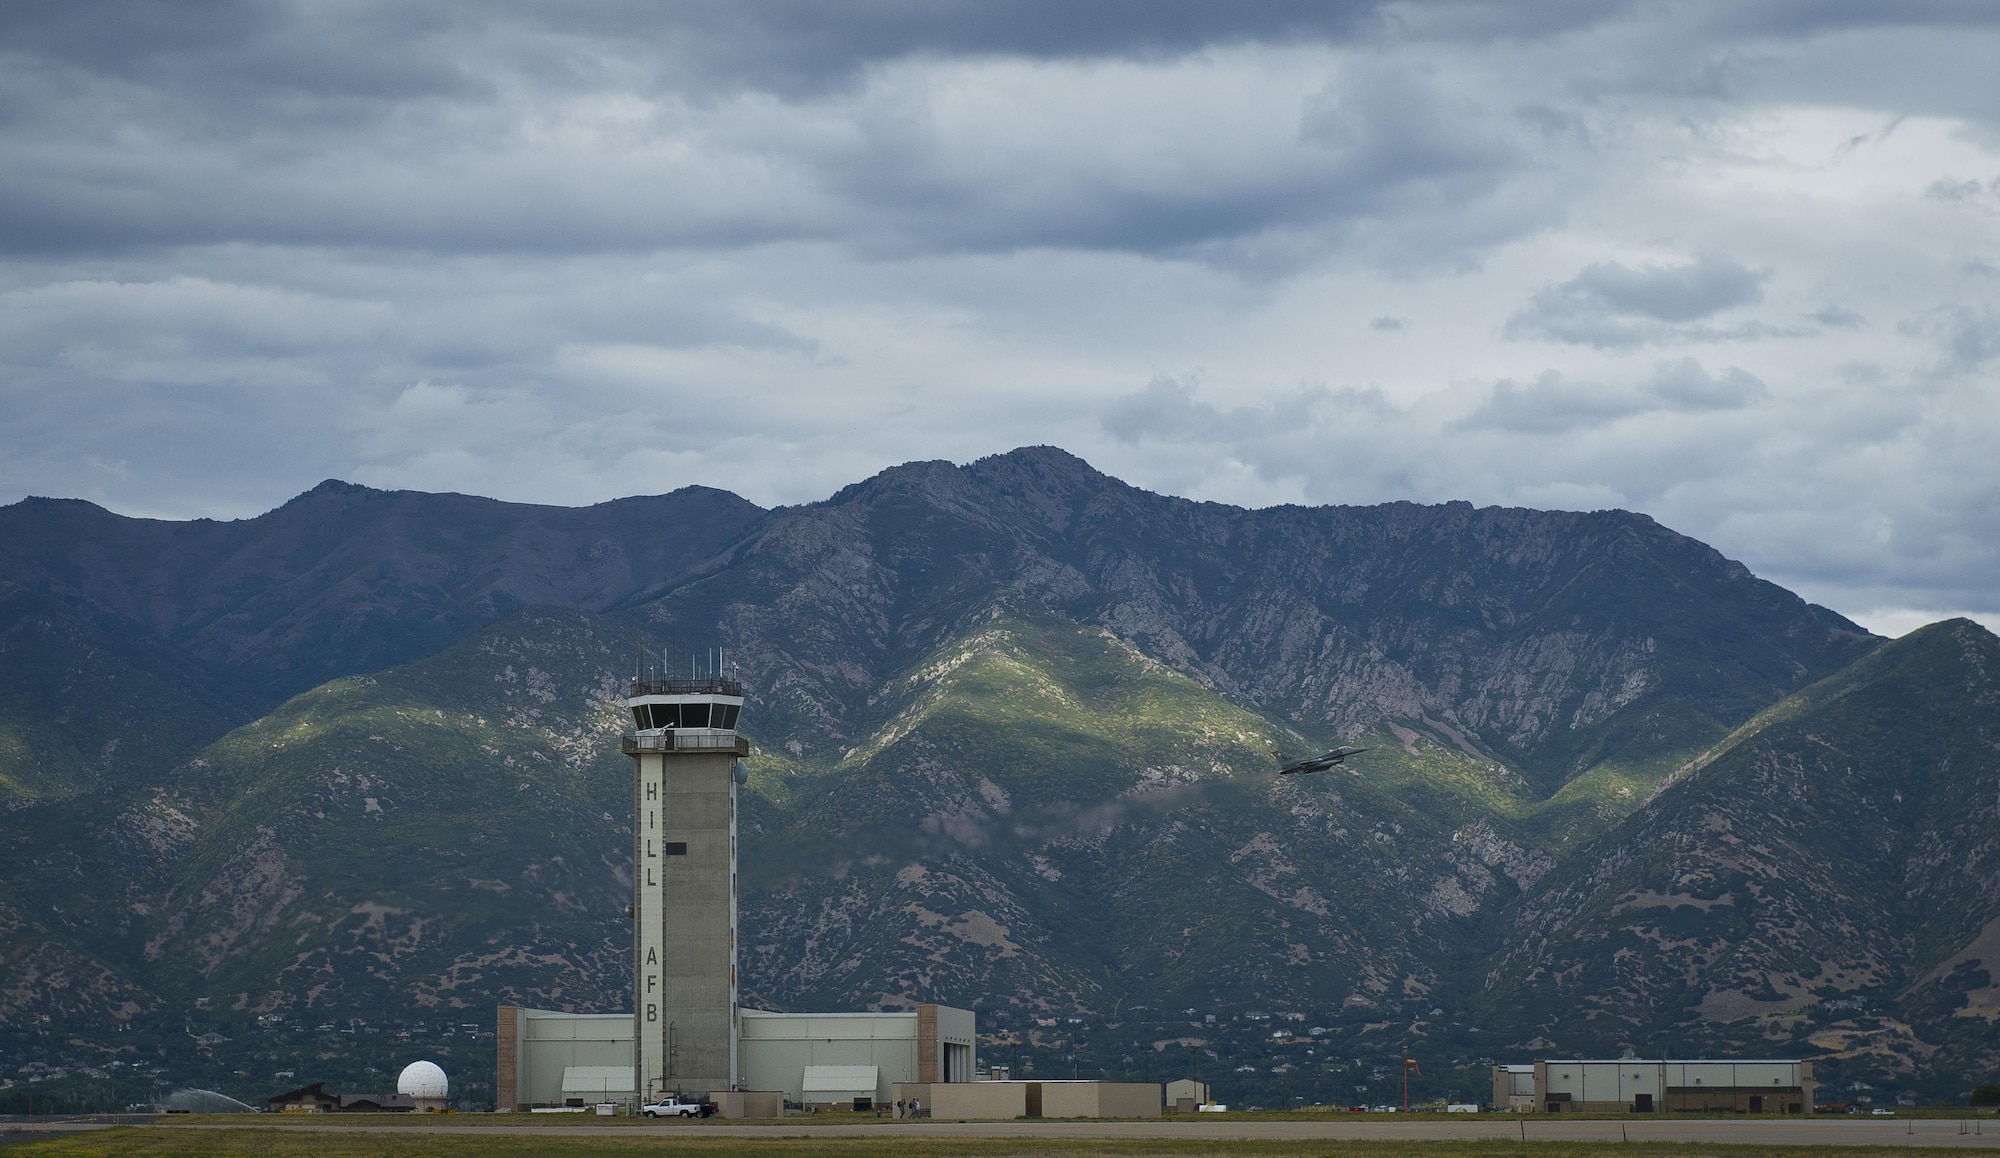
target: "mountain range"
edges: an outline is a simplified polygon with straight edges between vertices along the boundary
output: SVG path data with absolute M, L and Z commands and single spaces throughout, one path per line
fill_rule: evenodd
M 618 1010 L 626 1003 L 629 768 L 617 751 L 622 683 L 640 667 L 725 653 L 749 691 L 742 727 L 755 749 L 743 804 L 744 982 L 754 1001 L 782 1008 L 894 1007 L 934 999 L 979 1008 L 986 1055 L 1028 1071 L 1163 1077 L 1203 1069 L 1249 1099 L 1349 1100 L 1404 1050 L 1475 1096 L 1484 1059 L 1631 1050 L 1811 1055 L 1834 1083 L 1946 1097 L 1995 1073 L 2000 937 L 2000 640 L 1960 619 L 1887 642 L 1641 515 L 1397 504 L 1249 510 L 1146 493 L 1049 447 L 969 463 L 911 462 L 808 505 L 767 510 L 706 487 L 569 509 L 327 483 L 260 517 L 232 522 L 132 520 L 74 500 L 28 499 L 0 513 L 0 1063 L 153 1071 L 254 1095 L 286 1071 L 365 1076 L 418 1047 L 482 1075 L 495 1003 Z M 1278 780 L 1272 756 L 1341 743 L 1369 748 L 1342 770 Z

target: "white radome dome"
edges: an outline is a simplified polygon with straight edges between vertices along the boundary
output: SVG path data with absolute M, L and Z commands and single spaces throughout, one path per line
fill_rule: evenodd
M 397 1093 L 415 1098 L 440 1099 L 448 1097 L 449 1087 L 447 1076 L 438 1064 L 425 1060 L 411 1063 L 402 1070 L 397 1082 Z

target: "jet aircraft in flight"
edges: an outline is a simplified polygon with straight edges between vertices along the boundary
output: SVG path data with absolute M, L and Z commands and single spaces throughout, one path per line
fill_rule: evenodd
M 1317 756 L 1287 762 L 1281 753 L 1274 752 L 1281 764 L 1278 775 L 1282 776 L 1321 772 L 1342 764 L 1348 757 L 1364 752 L 1369 749 L 1347 746 L 1341 746 Z

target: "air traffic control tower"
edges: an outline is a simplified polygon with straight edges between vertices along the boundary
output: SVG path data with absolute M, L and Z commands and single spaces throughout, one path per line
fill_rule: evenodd
M 627 702 L 635 729 L 625 734 L 621 749 L 635 760 L 634 831 L 634 1077 L 637 1095 L 650 1102 L 668 1093 L 713 1094 L 737 1089 L 737 795 L 749 746 L 735 731 L 743 699 L 740 682 L 720 677 L 633 680 Z

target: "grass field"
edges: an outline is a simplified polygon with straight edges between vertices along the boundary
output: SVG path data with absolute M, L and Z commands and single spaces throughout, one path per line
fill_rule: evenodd
M 1352 1142 L 1236 1140 L 1153 1140 L 759 1137 L 755 1138 L 597 1137 L 449 1134 L 413 1130 L 366 1133 L 170 1127 L 128 1127 L 29 1141 L 5 1147 L 6 1158 L 309 1158 L 484 1158 L 526 1158 L 638 1154 L 720 1158 L 757 1155 L 784 1158 L 958 1158 L 1139 1158 L 1143 1156 L 1284 1158 L 1594 1158 L 1599 1155 L 1620 1158 L 1884 1158 L 1910 1150 L 1886 1146 L 1747 1146 L 1674 1143 L 1466 1142 Z

